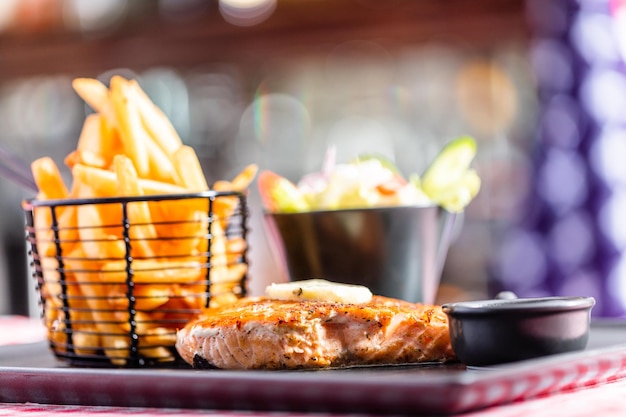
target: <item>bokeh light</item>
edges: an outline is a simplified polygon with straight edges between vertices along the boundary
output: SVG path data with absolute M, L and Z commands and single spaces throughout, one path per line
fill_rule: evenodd
M 613 18 L 605 13 L 592 13 L 581 13 L 573 23 L 571 30 L 572 41 L 584 59 L 588 62 L 592 62 L 596 65 L 601 65 L 614 62 L 619 58 L 619 50 L 616 37 L 613 28 Z
M 8 28 L 14 21 L 15 15 L 17 10 L 18 2 L 21 0 L 5 0 L 0 3 L 0 32 L 1 32 Z
M 619 52 L 619 20 L 612 13 L 611 6 L 619 3 L 605 0 L 567 0 L 552 2 L 528 0 L 528 11 L 533 37 L 531 45 L 531 60 L 538 90 L 540 118 L 536 147 L 533 148 L 534 188 L 526 203 L 526 214 L 508 232 L 505 240 L 517 238 L 521 231 L 543 240 L 539 245 L 547 252 L 547 272 L 541 282 L 535 282 L 531 289 L 513 270 L 500 269 L 495 274 L 503 283 L 517 289 L 525 297 L 541 292 L 551 295 L 585 295 L 597 298 L 592 315 L 614 317 L 626 314 L 626 227 L 623 218 L 626 207 L 626 172 L 622 158 L 626 151 L 626 136 L 624 129 L 626 118 L 626 76 L 623 58 Z M 527 259 L 523 250 L 517 256 Z M 505 278 L 497 273 L 512 274 Z
M 617 123 L 626 122 L 626 87 L 626 78 L 623 72 L 601 66 L 593 68 L 583 82 L 581 88 L 581 100 L 591 115 L 596 119 L 604 123 Z
M 337 149 L 337 159 L 343 162 L 347 162 L 361 154 L 375 154 L 383 156 L 393 161 L 395 160 L 395 152 L 392 139 L 391 134 L 384 124 L 372 118 L 353 116 L 344 118 L 338 121 L 330 128 L 326 143 L 335 145 Z
M 517 114 L 517 98 L 515 88 L 509 76 L 503 68 L 495 62 L 491 62 L 483 60 L 478 60 L 468 63 L 462 68 L 459 74 L 456 86 L 458 102 L 464 115 L 472 126 L 488 138 L 505 131 L 513 122 Z
M 583 295 L 595 298 L 597 304 L 605 305 L 603 282 L 602 278 L 598 272 L 591 268 L 584 268 L 573 272 L 569 276 L 567 280 L 562 281 L 554 291 L 562 296 L 578 296 Z
M 614 21 L 612 26 L 614 34 L 617 40 L 618 46 L 619 52 L 620 50 L 622 60 L 626 63 L 626 3 L 616 0 L 611 3 L 614 5 L 614 14 L 613 12 Z
M 504 288 L 526 294 L 531 292 L 536 295 L 541 295 L 541 287 L 543 286 L 548 268 L 546 256 L 546 247 L 542 236 L 536 233 L 520 229 L 514 229 L 503 241 L 498 252 L 496 264 L 497 275 L 501 277 Z
M 265 158 L 255 155 L 263 164 L 287 175 L 297 175 L 302 166 L 306 151 L 306 143 L 309 136 L 311 125 L 311 119 L 308 109 L 294 96 L 278 93 L 259 93 L 244 111 L 240 119 L 239 130 L 235 144 L 230 148 L 235 152 L 230 154 L 240 161 L 246 158 L 247 151 L 255 149 L 265 150 Z
M 245 124 L 251 120 L 246 117 L 250 114 L 252 115 L 254 137 L 260 142 L 266 145 L 280 143 L 303 142 L 306 138 L 310 129 L 310 117 L 308 111 L 301 101 L 294 97 L 286 94 L 271 93 L 267 94 L 261 94 L 255 98 L 249 110 L 245 112 L 242 118 L 242 124 Z
M 75 30 L 86 33 L 90 33 L 106 31 L 110 31 L 122 23 L 128 6 L 128 0 L 100 0 L 96 1 L 88 0 L 65 0 L 63 13 L 65 26 L 73 30 Z
M 245 105 L 242 88 L 237 78 L 237 74 L 228 68 L 217 68 L 192 74 L 187 79 L 190 103 L 189 110 L 190 126 L 191 130 L 189 140 L 191 144 L 199 148 L 207 148 L 216 149 L 223 145 L 228 139 L 230 134 L 237 129 L 239 119 Z
M 251 26 L 259 24 L 268 19 L 272 14 L 276 8 L 277 0 L 219 0 L 219 9 L 225 21 L 237 26 Z
M 612 194 L 603 202 L 598 213 L 598 223 L 601 231 L 606 239 L 612 244 L 614 248 L 621 252 L 626 252 L 626 223 L 624 220 L 624 207 L 626 207 L 626 188 L 614 189 Z
M 385 90 L 394 81 L 395 69 L 395 62 L 393 57 L 385 47 L 376 42 L 359 40 L 351 40 L 337 44 L 326 56 L 325 67 L 326 79 L 329 86 L 334 89 L 350 89 L 354 85 L 358 83 L 361 87 L 358 92 L 361 97 L 365 97 L 370 94 L 375 94 Z M 359 69 L 354 68 L 356 63 L 360 63 Z
M 419 128 L 431 130 L 436 139 L 440 141 L 457 133 L 464 127 L 456 112 L 450 110 L 458 107 L 454 89 L 449 87 L 455 84 L 458 73 L 467 58 L 459 45 L 451 45 L 435 42 L 427 42 L 419 48 L 403 51 L 396 60 L 398 81 L 403 85 L 409 95 L 412 110 L 412 114 L 408 114 L 409 119 Z
M 588 195 L 589 188 L 586 175 L 587 175 L 585 162 L 578 153 L 572 151 L 556 149 L 551 149 L 546 152 L 545 161 L 538 174 L 537 185 L 537 191 L 545 202 L 558 214 L 577 208 L 584 202 Z
M 26 80 L 22 80 L 7 88 L 3 92 L 4 121 L 3 126 L 5 133 L 21 141 L 42 144 L 60 142 L 75 132 L 75 127 L 81 120 L 81 106 L 80 102 L 71 89 L 71 81 L 68 77 L 60 76 L 56 77 L 52 76 Z
M 613 303 L 617 304 L 621 314 L 626 314 L 626 279 L 623 278 L 626 277 L 626 253 L 623 252 L 615 261 L 610 270 L 606 284 L 607 288 L 607 292 L 610 296 Z
M 558 37 L 566 32 L 569 24 L 568 17 L 569 10 L 557 1 L 533 0 L 526 0 L 526 10 L 529 26 L 536 32 L 538 37 Z
M 594 141 L 589 153 L 590 163 L 595 173 L 607 184 L 626 186 L 626 165 L 623 158 L 626 154 L 626 129 L 615 126 L 607 126 L 601 130 Z
M 553 145 L 559 147 L 573 149 L 577 147 L 581 141 L 581 112 L 579 108 L 579 104 L 569 96 L 562 94 L 557 94 L 549 99 L 545 105 L 544 111 L 541 117 L 540 127 L 542 136 Z
M 548 233 L 547 239 L 551 256 L 563 273 L 571 273 L 586 265 L 591 259 L 594 253 L 594 249 L 596 244 L 593 231 L 594 227 L 593 221 L 585 211 L 580 210 L 576 210 L 568 213 L 556 222 Z
M 533 66 L 533 71 L 539 85 L 541 85 L 543 90 L 553 92 L 559 92 L 568 91 L 573 85 L 575 81 L 574 74 L 574 68 L 573 58 L 570 51 L 560 41 L 540 39 L 534 42 L 531 48 L 531 62 Z

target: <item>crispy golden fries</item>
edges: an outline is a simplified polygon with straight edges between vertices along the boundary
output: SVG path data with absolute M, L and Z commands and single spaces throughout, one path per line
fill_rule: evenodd
M 114 156 L 122 152 L 122 144 L 118 132 L 110 126 L 104 117 L 98 114 L 92 114 L 86 117 L 78 142 L 77 149 L 69 154 L 65 159 L 65 164 L 70 168 L 79 163 L 89 166 L 105 169 L 109 168 L 112 162 Z
M 110 104 L 108 90 L 106 86 L 98 80 L 87 78 L 78 78 L 73 80 L 72 85 L 74 89 L 81 98 L 95 111 L 101 114 L 106 111 L 106 110 Z
M 40 192 L 40 198 L 45 199 L 62 199 L 68 197 L 69 193 L 57 166 L 55 162 L 50 157 L 43 157 L 36 160 L 31 164 L 31 167 L 35 181 Z
M 138 108 L 135 102 L 130 99 L 128 86 L 126 81 L 118 76 L 111 78 L 111 87 L 110 94 L 115 116 L 124 148 L 125 153 L 133 162 L 137 171 L 141 177 L 148 177 L 150 166 L 147 149 L 147 141 L 150 140 L 147 132 L 143 128 Z
M 167 154 L 173 154 L 182 146 L 182 142 L 173 126 L 157 106 L 154 105 L 135 80 L 130 81 L 131 94 L 134 94 L 142 121 L 144 126 L 152 138 L 161 148 Z
M 240 236 L 228 236 L 226 231 L 239 202 L 236 197 L 222 196 L 213 200 L 211 214 L 209 198 L 203 197 L 167 199 L 158 197 L 147 201 L 135 197 L 195 193 L 210 190 L 198 157 L 191 147 L 184 145 L 171 123 L 134 80 L 114 76 L 108 87 L 98 80 L 86 78 L 74 79 L 73 86 L 76 92 L 96 112 L 86 117 L 76 148 L 63 160 L 72 173 L 71 190 L 67 187 L 55 162 L 46 157 L 33 161 L 31 168 L 39 189 L 38 200 L 55 200 L 56 205 L 38 207 L 33 210 L 40 287 L 49 339 L 56 352 L 90 356 L 106 355 L 113 365 L 126 365 L 133 351 L 159 362 L 173 361 L 176 330 L 208 306 L 232 303 L 243 294 L 247 267 L 243 260 L 248 243 Z M 256 176 L 257 165 L 249 165 L 231 181 L 218 181 L 212 188 L 217 191 L 245 191 Z M 57 204 L 67 198 L 94 198 L 93 204 Z M 100 202 L 105 197 L 129 197 L 124 203 Z
M 148 203 L 144 201 L 127 203 L 127 215 L 129 223 L 129 236 L 135 243 L 134 247 L 131 247 L 131 255 L 134 257 L 149 258 L 155 256 L 152 240 L 157 239 L 156 229 L 152 222 L 152 217 L 149 208 Z M 117 193 L 121 196 L 139 196 L 143 195 L 143 191 L 139 185 L 137 173 L 130 159 L 123 155 L 117 155 L 114 159 L 114 166 L 117 179 Z
M 202 169 L 196 154 L 190 146 L 182 146 L 174 152 L 173 156 L 176 169 L 183 186 L 189 190 L 196 191 L 203 191 L 208 189 L 208 185 L 202 172 Z

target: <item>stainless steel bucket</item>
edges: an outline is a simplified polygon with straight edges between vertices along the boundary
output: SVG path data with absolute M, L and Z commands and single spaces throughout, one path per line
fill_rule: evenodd
M 417 302 L 434 303 L 443 267 L 450 243 L 454 224 L 457 216 L 438 207 L 414 207 L 410 206 L 292 213 L 266 213 L 265 218 L 269 239 L 281 266 L 285 268 L 290 280 L 322 278 L 338 282 L 366 285 L 375 294 Z

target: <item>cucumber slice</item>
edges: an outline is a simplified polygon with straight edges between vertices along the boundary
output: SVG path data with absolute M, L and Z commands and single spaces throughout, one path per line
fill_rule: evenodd
M 452 187 L 449 188 L 438 193 L 435 200 L 436 203 L 445 209 L 450 212 L 462 212 L 469 203 L 470 203 L 480 190 L 481 181 L 475 170 L 471 170 L 466 171 L 460 181 Z
M 432 199 L 436 201 L 438 200 L 437 196 L 443 192 L 447 192 L 457 184 L 462 181 L 469 168 L 476 154 L 476 142 L 472 137 L 464 136 L 449 142 L 440 152 L 426 170 L 421 179 L 421 186 L 423 191 Z

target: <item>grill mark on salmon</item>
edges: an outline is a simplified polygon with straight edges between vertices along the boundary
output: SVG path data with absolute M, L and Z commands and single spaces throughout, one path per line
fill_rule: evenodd
M 426 306 L 374 295 L 370 303 L 363 304 L 348 304 L 318 301 L 282 301 L 259 297 L 242 299 L 233 305 L 210 309 L 200 318 L 191 322 L 178 332 L 176 347 L 183 360 L 195 367 L 233 369 L 298 369 L 429 362 L 444 362 L 456 359 L 450 344 L 447 317 L 439 306 Z

